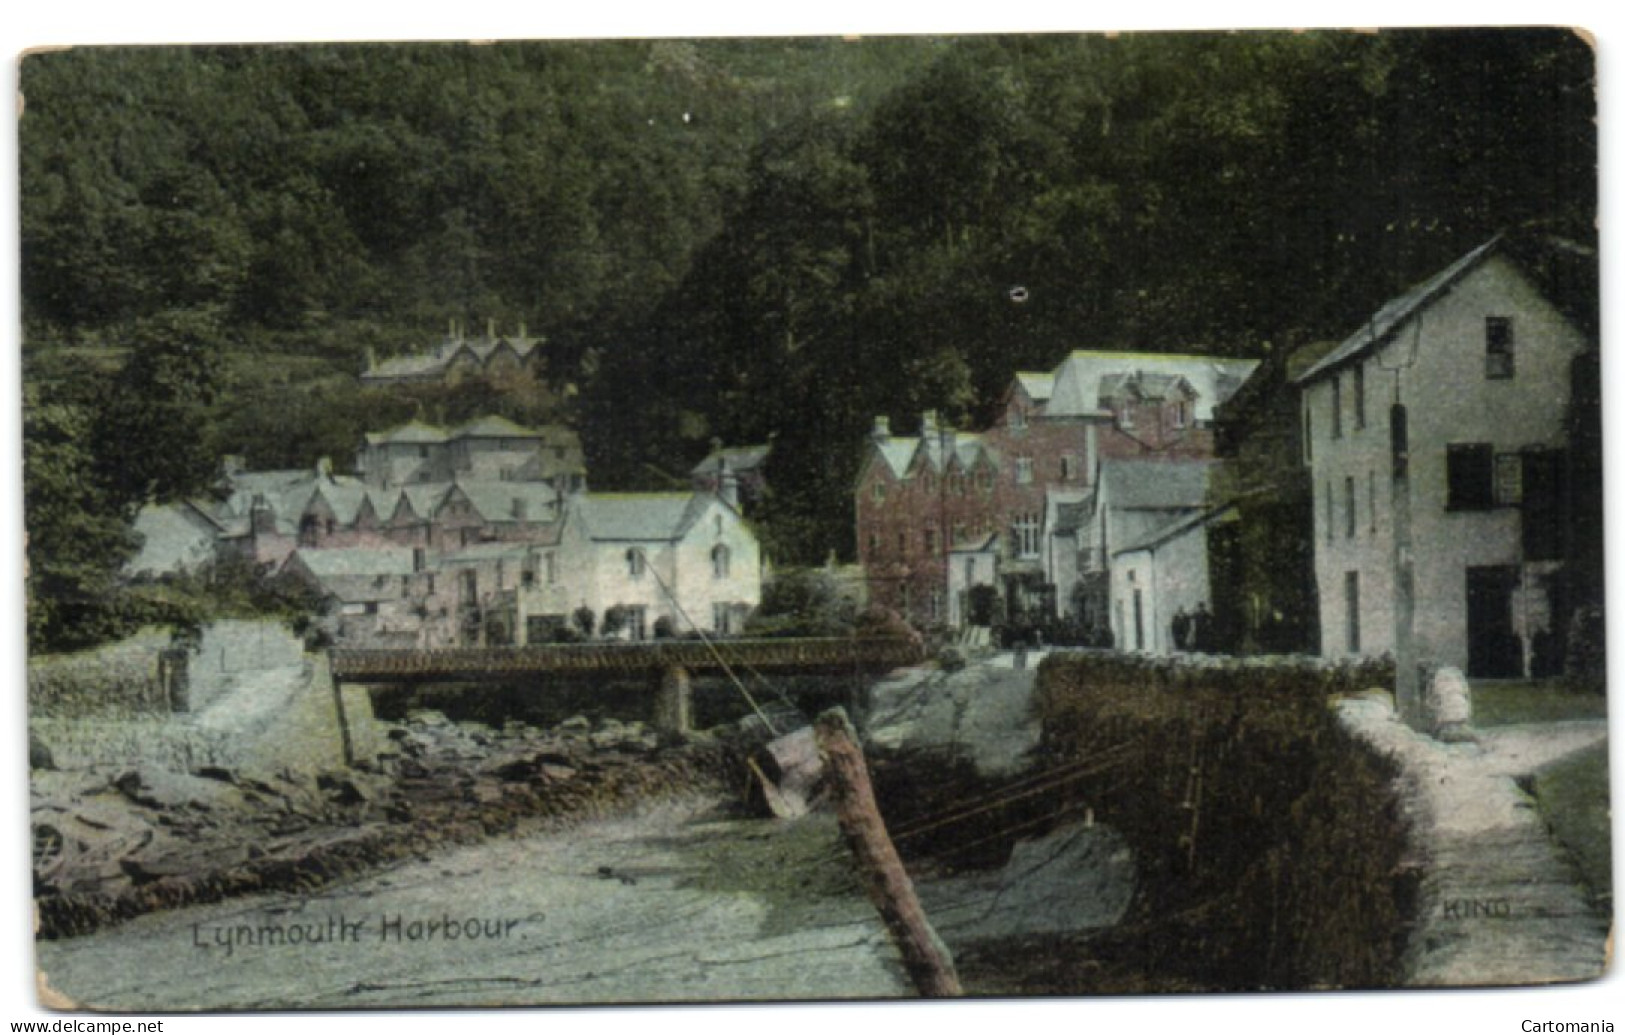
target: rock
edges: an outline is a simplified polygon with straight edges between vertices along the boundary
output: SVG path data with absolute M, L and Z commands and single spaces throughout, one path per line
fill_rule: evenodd
M 30 768 L 34 770 L 55 770 L 56 766 L 50 748 L 40 737 L 36 731 L 30 728 L 29 733 L 29 760 Z
M 589 733 L 592 727 L 590 720 L 582 715 L 576 715 L 567 719 L 558 726 L 559 730 L 566 733 L 576 734 Z
M 449 719 L 441 712 L 431 709 L 413 709 L 406 715 L 406 721 L 410 724 L 433 727 L 447 727 L 452 725 Z
M 1471 689 L 1461 670 L 1444 665 L 1433 672 L 1427 689 L 1426 704 L 1429 726 L 1436 738 L 1448 742 L 1474 740 L 1467 727 L 1471 721 Z
M 149 767 L 122 773 L 114 782 L 114 786 L 132 802 L 153 809 L 170 810 L 188 807 L 203 809 L 239 807 L 244 801 L 236 788 L 218 781 Z

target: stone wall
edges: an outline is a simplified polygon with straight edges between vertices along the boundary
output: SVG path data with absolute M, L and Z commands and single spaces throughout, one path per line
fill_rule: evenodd
M 170 644 L 168 630 L 146 629 L 131 638 L 95 649 L 67 654 L 31 657 L 28 666 L 28 703 L 30 718 L 123 718 L 166 715 L 174 708 L 161 674 L 161 657 Z

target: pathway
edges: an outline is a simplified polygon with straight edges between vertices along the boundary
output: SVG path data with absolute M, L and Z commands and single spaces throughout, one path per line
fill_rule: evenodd
M 1399 763 L 1412 830 L 1411 859 L 1424 876 L 1406 960 L 1407 983 L 1422 987 L 1520 985 L 1580 981 L 1600 977 L 1606 966 L 1609 922 L 1591 906 L 1569 860 L 1553 841 L 1531 798 L 1518 785 L 1517 778 L 1607 739 L 1607 722 L 1599 720 L 1509 726 L 1477 731 L 1478 743 L 1444 744 L 1398 723 L 1386 701 L 1346 700 L 1339 705 L 1342 721 L 1366 742 Z

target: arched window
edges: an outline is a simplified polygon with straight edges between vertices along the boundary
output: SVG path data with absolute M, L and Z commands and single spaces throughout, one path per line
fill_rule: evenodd
M 641 577 L 644 571 L 645 563 L 645 557 L 642 550 L 634 547 L 627 550 L 626 557 L 629 575 L 634 578 Z
M 711 552 L 714 578 L 719 579 L 727 578 L 730 572 L 731 554 L 727 546 L 719 543 Z

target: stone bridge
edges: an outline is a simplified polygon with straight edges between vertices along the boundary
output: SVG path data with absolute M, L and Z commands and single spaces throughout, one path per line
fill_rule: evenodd
M 738 671 L 883 671 L 920 662 L 924 655 L 920 642 L 904 638 L 784 638 L 776 639 L 673 640 L 511 647 L 425 649 L 374 649 L 332 648 L 328 653 L 334 684 L 407 684 L 441 682 L 503 682 L 527 676 L 557 673 L 647 673 L 657 679 L 656 724 L 669 730 L 688 731 L 691 717 L 691 672 L 715 672 L 731 675 Z

